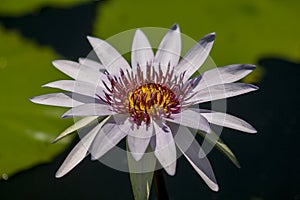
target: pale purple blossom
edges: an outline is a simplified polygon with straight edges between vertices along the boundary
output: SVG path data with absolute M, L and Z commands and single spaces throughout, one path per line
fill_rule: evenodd
M 131 65 L 109 44 L 105 41 L 94 37 L 87 37 L 101 63 L 88 59 L 79 59 L 78 63 L 73 61 L 59 60 L 53 62 L 53 66 L 75 80 L 62 80 L 46 84 L 45 87 L 57 88 L 68 92 L 47 94 L 31 98 L 32 102 L 41 104 L 66 107 L 71 107 L 62 117 L 84 117 L 77 128 L 71 127 L 59 136 L 57 140 L 77 129 L 83 127 L 99 117 L 105 117 L 103 121 L 95 125 L 81 140 L 74 148 L 58 171 L 56 176 L 60 177 L 66 174 L 91 152 L 92 159 L 98 159 L 120 142 L 123 138 L 127 138 L 127 144 L 133 157 L 137 162 L 141 159 L 150 144 L 158 161 L 169 175 L 174 175 L 176 170 L 176 147 L 180 150 L 192 166 L 212 190 L 217 191 L 218 185 L 209 161 L 206 156 L 200 158 L 198 154 L 203 151 L 189 129 L 196 129 L 208 134 L 211 132 L 210 124 L 226 127 L 250 133 L 256 133 L 255 129 L 245 121 L 231 115 L 210 110 L 198 109 L 190 107 L 197 104 L 235 96 L 257 90 L 256 86 L 245 83 L 235 83 L 254 70 L 255 66 L 247 64 L 240 64 L 230 65 L 209 70 L 193 78 L 190 78 L 206 60 L 214 43 L 215 33 L 205 35 L 181 60 L 181 37 L 179 27 L 176 23 L 167 33 L 162 40 L 155 55 L 145 34 L 140 29 L 136 30 L 132 44 Z M 185 133 L 175 131 L 180 124 Z

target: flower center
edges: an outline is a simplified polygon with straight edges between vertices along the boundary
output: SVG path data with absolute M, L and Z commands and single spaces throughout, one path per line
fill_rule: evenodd
M 143 120 L 146 124 L 150 124 L 150 116 L 155 118 L 168 117 L 173 113 L 177 113 L 180 111 L 180 107 L 179 102 L 176 96 L 168 87 L 153 83 L 147 83 L 137 88 L 132 92 L 129 93 L 128 100 L 128 106 L 129 112 L 134 122 L 140 125 Z

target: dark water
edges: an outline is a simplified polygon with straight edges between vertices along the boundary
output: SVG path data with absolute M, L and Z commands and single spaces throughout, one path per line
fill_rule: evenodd
M 241 162 L 242 168 L 237 170 L 219 151 L 214 151 L 209 155 L 221 190 L 217 193 L 210 191 L 185 159 L 179 158 L 177 172 L 174 177 L 165 176 L 170 199 L 183 199 L 260 200 L 300 200 L 300 155 L 299 150 L 300 132 L 297 126 L 300 122 L 299 111 L 300 98 L 298 94 L 300 90 L 299 80 L 300 70 L 300 64 L 277 58 L 261 58 L 259 63 L 265 71 L 265 76 L 259 84 L 260 90 L 254 93 L 245 95 L 228 100 L 228 112 L 243 117 L 258 129 L 258 134 L 254 136 L 231 130 L 225 130 L 221 136 L 232 149 Z M 72 143 L 73 144 L 50 163 L 37 166 L 29 170 L 19 173 L 5 181 L 0 181 L 0 199 L 118 199 L 133 199 L 128 174 L 111 169 L 97 162 L 92 162 L 87 158 L 65 177 L 61 179 L 55 179 L 54 174 L 77 140 Z M 94 3 L 65 10 L 46 8 L 34 15 L 15 18 L 0 17 L 0 22 L 8 29 L 17 29 L 26 37 L 37 41 L 42 45 L 50 45 L 59 53 L 69 59 L 75 59 L 80 56 L 84 56 L 91 50 L 84 37 L 91 33 L 95 8 Z M 155 199 L 154 191 L 152 191 L 151 199 Z M 75 45 L 83 48 L 74 48 Z

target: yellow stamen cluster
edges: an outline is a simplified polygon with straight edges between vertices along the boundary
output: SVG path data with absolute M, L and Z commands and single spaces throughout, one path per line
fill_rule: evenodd
M 150 122 L 150 116 L 154 117 L 163 116 L 168 116 L 172 113 L 178 111 L 178 107 L 179 102 L 176 96 L 170 89 L 159 84 L 152 83 L 148 83 L 139 87 L 132 92 L 129 93 L 128 102 L 128 108 L 133 120 L 139 124 L 143 121 L 147 124 Z

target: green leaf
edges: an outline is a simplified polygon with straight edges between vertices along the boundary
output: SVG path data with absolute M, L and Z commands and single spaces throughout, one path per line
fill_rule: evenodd
M 150 147 L 148 147 L 147 154 L 142 157 L 140 161 L 137 162 L 132 156 L 129 150 L 128 145 L 127 143 L 126 145 L 127 151 L 128 165 L 130 173 L 130 178 L 133 192 L 135 200 L 148 200 L 150 193 L 154 172 L 155 170 L 156 158 L 153 153 L 154 152 L 150 153 Z M 143 171 L 145 170 L 146 172 Z
M 48 93 L 49 90 L 40 88 L 45 82 L 62 78 L 64 76 L 51 66 L 51 61 L 57 57 L 53 51 L 45 47 L 40 47 L 33 43 L 22 39 L 16 32 L 7 32 L 0 26 L 0 61 L 0 78 L 1 82 L 0 87 L 1 94 L 0 103 L 0 108 L 1 118 L 0 122 L 1 130 L 0 139 L 1 143 L 0 148 L 0 175 L 5 178 L 21 170 L 29 168 L 39 163 L 48 162 L 58 153 L 63 150 L 70 141 L 71 138 L 67 138 L 52 146 L 51 142 L 58 133 L 62 131 L 64 126 L 68 121 L 62 120 L 58 117 L 66 110 L 61 108 L 33 104 L 29 100 L 30 97 L 44 93 Z
M 89 1 L 87 0 L 24 0 L 26 1 L 18 0 L 1 0 L 0 9 L 0 13 L 1 15 L 10 16 L 18 16 L 38 10 L 38 9 L 46 6 L 61 7 L 65 7 L 72 6 L 78 4 L 86 3 Z
M 99 10 L 97 18 L 94 25 L 94 34 L 99 37 L 106 38 L 123 31 L 134 28 L 141 27 L 162 27 L 169 28 L 174 22 L 179 23 L 182 32 L 197 40 L 209 32 L 217 32 L 216 40 L 211 55 L 218 66 L 237 63 L 257 63 L 258 59 L 267 56 L 279 56 L 294 60 L 299 60 L 300 32 L 300 26 L 298 25 L 300 1 L 289 0 L 285 1 L 266 0 L 262 1 L 250 0 L 244 1 L 236 0 L 216 1 L 218 0 L 206 1 L 200 1 L 188 0 L 184 1 L 174 0 L 167 0 L 163 1 L 157 0 L 148 1 L 136 0 L 110 0 L 99 5 Z M 253 73 L 256 78 L 261 77 L 254 74 L 260 72 L 257 70 Z
M 240 168 L 240 166 L 239 162 L 234 154 L 231 150 L 219 137 L 216 133 L 212 131 L 210 134 L 207 134 L 200 131 L 196 132 L 201 135 L 204 139 L 212 145 L 216 145 L 214 146 L 221 152 L 229 159 L 230 159 L 235 166 L 239 168 Z

